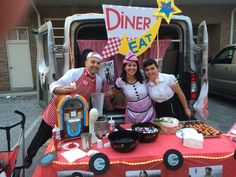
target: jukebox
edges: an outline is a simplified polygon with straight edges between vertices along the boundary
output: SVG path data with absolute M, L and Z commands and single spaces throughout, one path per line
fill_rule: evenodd
M 62 135 L 63 138 L 64 136 L 64 139 L 68 139 L 78 137 L 85 129 L 85 127 L 89 125 L 88 116 L 88 112 L 89 106 L 88 108 L 88 103 L 84 97 L 80 95 L 78 95 L 72 96 L 68 95 L 61 98 L 57 106 L 57 111 L 58 127 L 60 128 Z

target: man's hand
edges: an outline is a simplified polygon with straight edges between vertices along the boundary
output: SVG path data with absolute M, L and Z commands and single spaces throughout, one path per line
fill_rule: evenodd
M 66 86 L 62 87 L 56 87 L 53 91 L 54 94 L 59 95 L 64 94 L 67 95 L 65 94 L 70 94 L 76 90 L 77 89 L 73 86 Z
M 65 92 L 61 94 L 69 94 L 76 90 L 74 86 L 64 86 L 63 88 L 63 92 Z

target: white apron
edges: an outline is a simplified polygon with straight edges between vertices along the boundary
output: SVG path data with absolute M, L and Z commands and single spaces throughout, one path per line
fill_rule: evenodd
M 154 109 L 152 105 L 152 102 L 149 96 L 147 96 L 142 99 L 137 101 L 127 101 L 127 105 L 125 119 L 125 123 L 129 123 L 134 124 L 142 122 L 152 122 L 156 115 Z
M 96 77 L 92 78 L 89 75 L 86 71 L 85 68 L 81 76 L 76 82 L 76 90 L 70 95 L 74 95 L 77 94 L 82 95 L 89 103 L 90 95 L 91 93 L 95 93 L 96 89 Z M 46 123 L 52 127 L 54 127 L 54 125 L 57 125 L 57 121 L 56 106 L 57 106 L 56 103 L 57 96 L 54 96 L 50 101 L 49 103 L 42 114 L 43 119 Z

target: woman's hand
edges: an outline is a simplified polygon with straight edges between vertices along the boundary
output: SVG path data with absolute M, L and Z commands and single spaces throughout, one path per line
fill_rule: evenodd
M 188 107 L 187 109 L 186 107 L 185 112 L 189 119 L 190 119 L 191 115 L 191 111 Z

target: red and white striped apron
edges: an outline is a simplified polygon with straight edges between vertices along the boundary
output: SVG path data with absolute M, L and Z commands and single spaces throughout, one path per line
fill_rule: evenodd
M 91 93 L 95 93 L 96 89 L 96 77 L 91 77 L 85 68 L 81 76 L 76 82 L 76 90 L 75 92 L 70 94 L 70 95 L 74 95 L 77 94 L 82 95 L 89 103 L 90 95 Z M 57 123 L 56 104 L 56 100 L 57 96 L 54 96 L 50 101 L 49 103 L 42 114 L 43 119 L 46 123 L 52 127 L 53 127 L 58 124 Z

